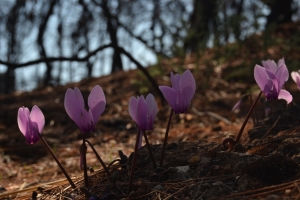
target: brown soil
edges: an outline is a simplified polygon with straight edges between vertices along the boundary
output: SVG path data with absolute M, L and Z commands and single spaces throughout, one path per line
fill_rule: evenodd
M 222 142 L 229 134 L 237 135 L 250 106 L 250 102 L 243 103 L 239 113 L 234 113 L 230 111 L 239 98 L 251 90 L 255 84 L 253 79 L 247 83 L 230 83 L 224 80 L 221 67 L 212 72 L 205 66 L 198 66 L 189 60 L 184 66 L 190 68 L 196 79 L 197 90 L 188 114 L 177 115 L 173 116 L 163 168 L 154 171 L 148 155 L 148 150 L 144 145 L 138 154 L 138 160 L 132 192 L 128 195 L 128 177 L 136 135 L 136 128 L 128 112 L 128 102 L 131 96 L 136 96 L 145 88 L 156 96 L 159 108 L 154 130 L 147 132 L 157 164 L 158 163 L 170 108 L 166 103 L 162 103 L 158 96 L 138 70 L 115 73 L 109 76 L 95 78 L 64 86 L 42 88 L 29 92 L 16 92 L 12 94 L 0 96 L 0 170 L 0 199 L 28 199 L 35 195 L 40 199 L 85 199 L 85 196 L 94 195 L 95 199 L 187 199 L 294 199 L 299 197 L 300 134 L 298 128 L 298 123 L 300 116 L 299 107 L 293 103 L 286 108 L 277 110 L 267 118 L 263 118 L 263 106 L 261 102 L 257 105 L 259 123 L 253 127 L 253 122 L 249 120 L 240 143 L 231 151 L 224 149 Z M 63 105 L 64 95 L 68 87 L 79 87 L 85 98 L 96 83 L 102 87 L 106 96 L 107 106 L 96 127 L 96 133 L 90 134 L 88 138 L 107 165 L 115 161 L 109 168 L 113 176 L 113 183 L 107 176 L 90 148 L 87 153 L 87 162 L 94 172 L 89 172 L 91 186 L 85 190 L 79 188 L 83 187 L 82 172 L 79 167 L 79 148 L 82 136 L 79 129 L 66 113 Z M 77 189 L 70 188 L 59 169 L 42 144 L 27 145 L 25 139 L 18 129 L 16 118 L 19 106 L 31 107 L 38 104 L 45 116 L 46 122 L 43 135 L 67 171 L 74 179 Z M 161 76 L 155 76 L 158 85 L 170 85 L 169 74 L 171 70 L 181 71 L 177 68 L 171 67 L 173 63 L 163 63 L 160 70 Z M 296 85 L 289 82 L 286 86 L 293 95 L 296 103 L 300 97 Z M 158 67 L 149 67 L 147 71 L 152 72 Z M 125 156 L 120 163 L 120 150 Z M 253 97 L 257 96 L 259 90 L 255 90 Z

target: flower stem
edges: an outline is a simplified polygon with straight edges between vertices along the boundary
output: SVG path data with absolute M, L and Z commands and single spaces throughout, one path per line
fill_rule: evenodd
M 253 124 L 256 124 L 254 113 L 255 113 L 255 108 L 252 113 L 252 118 Z M 250 99 L 250 105 L 251 107 L 253 102 L 252 99 L 252 95 L 248 94 L 250 95 L 248 95 Z
M 153 155 L 151 147 L 149 142 L 145 131 L 143 131 L 144 139 L 145 137 L 146 144 L 148 148 L 149 154 L 152 161 L 154 170 L 158 167 L 157 166 Z
M 110 177 L 111 175 L 108 169 L 103 161 L 93 146 L 90 142 L 91 141 L 85 140 L 89 145 L 92 149 L 98 160 L 101 164 L 108 176 Z
M 133 180 L 134 173 L 136 162 L 137 155 L 138 149 L 138 145 L 141 132 L 140 127 L 138 127 L 138 130 L 136 140 L 134 153 L 132 163 L 130 176 L 128 188 L 128 195 L 131 192 Z
M 163 145 L 161 154 L 160 163 L 160 167 L 162 167 L 163 163 L 165 150 L 167 142 L 169 129 L 170 127 L 170 125 L 173 113 L 173 109 L 171 109 L 171 110 L 167 126 L 165 136 Z
M 89 184 L 88 183 L 87 166 L 86 161 L 86 157 L 87 147 L 85 143 L 86 139 L 85 141 L 85 133 L 83 133 L 83 142 L 81 146 L 80 152 L 82 155 L 83 162 L 84 178 L 85 187 L 88 188 Z
M 48 150 L 49 152 L 52 156 L 56 162 L 57 164 L 60 168 L 60 169 L 63 173 L 69 182 L 72 187 L 73 188 L 75 189 L 76 187 L 72 180 L 63 167 L 56 156 L 55 155 L 48 144 L 42 136 L 41 134 L 38 134 L 41 140 L 44 144 Z
M 240 139 L 246 125 L 248 121 L 250 116 L 254 109 L 259 99 L 262 94 L 262 91 L 261 91 L 255 100 L 250 109 L 243 124 L 242 125 L 241 129 L 240 130 L 236 139 L 236 143 L 238 143 Z

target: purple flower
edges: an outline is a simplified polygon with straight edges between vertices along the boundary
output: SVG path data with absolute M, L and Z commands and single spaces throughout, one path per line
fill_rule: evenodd
M 300 71 L 299 69 L 298 72 L 293 71 L 295 72 L 291 72 L 291 76 L 294 81 L 297 85 L 297 86 L 300 91 L 300 73 L 299 75 Z
M 158 111 L 157 105 L 154 97 L 152 94 L 148 94 L 146 98 L 146 99 L 142 96 L 135 98 L 136 97 L 131 97 L 129 103 L 129 113 L 132 118 L 138 125 L 142 131 L 149 130 L 153 130 L 153 123 Z
M 254 71 L 254 77 L 258 85 L 266 97 L 267 100 L 280 99 L 285 99 L 289 104 L 292 100 L 292 97 L 290 93 L 282 88 L 289 77 L 289 73 L 283 59 L 280 59 L 277 66 L 274 61 L 268 60 L 263 62 L 264 67 L 262 67 L 258 65 L 255 66 Z
M 192 74 L 189 70 L 187 70 L 181 75 L 178 74 L 174 75 L 172 71 L 170 76 L 171 78 L 172 88 L 167 86 L 159 86 L 159 88 L 163 94 L 168 103 L 170 104 L 175 113 L 176 114 L 183 113 L 187 112 L 188 107 L 195 93 L 196 87 L 195 79 L 194 78 Z
M 38 142 L 39 140 L 39 134 L 41 134 L 45 124 L 45 121 L 44 116 L 42 112 L 39 108 L 38 106 L 34 105 L 31 112 L 29 110 L 27 107 L 20 107 L 18 111 L 18 114 L 17 119 L 19 128 L 22 133 L 25 137 L 28 144 L 33 144 Z
M 103 112 L 105 108 L 106 102 L 105 96 L 102 89 L 99 85 L 96 85 L 92 90 L 88 98 L 88 104 L 89 110 L 88 112 L 85 108 L 83 97 L 79 89 L 76 86 L 73 91 L 73 89 L 68 88 L 66 93 L 65 96 L 64 104 L 66 111 L 71 119 L 75 122 L 82 132 L 82 133 L 93 132 L 95 128 L 97 120 Z

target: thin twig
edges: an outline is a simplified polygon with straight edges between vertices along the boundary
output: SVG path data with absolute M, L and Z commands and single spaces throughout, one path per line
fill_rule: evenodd
M 210 111 L 201 112 L 198 110 L 193 106 L 192 109 L 193 112 L 199 116 L 203 116 L 207 115 L 214 118 L 219 120 L 222 121 L 228 125 L 232 124 L 230 123 L 232 122 L 227 119 L 217 114 Z
M 105 164 L 101 158 L 98 153 L 90 142 L 91 141 L 85 140 L 89 145 L 92 149 L 94 153 L 104 169 L 108 176 L 110 177 L 111 175 L 108 169 Z
M 256 105 L 259 99 L 262 94 L 262 91 L 261 91 L 255 100 L 250 109 L 243 124 L 242 125 L 242 126 L 238 134 L 236 139 L 236 143 L 238 143 L 241 137 L 245 127 L 251 114 L 252 113 L 254 108 Z
M 172 194 L 163 200 L 167 200 L 171 198 L 180 192 L 187 188 L 189 185 L 186 185 L 186 186 L 176 192 Z

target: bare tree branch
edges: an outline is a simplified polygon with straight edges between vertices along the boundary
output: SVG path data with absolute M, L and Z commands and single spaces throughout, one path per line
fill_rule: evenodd
M 163 95 L 159 89 L 159 88 L 156 82 L 151 76 L 145 68 L 128 52 L 123 48 L 112 44 L 106 44 L 108 45 L 101 46 L 89 53 L 85 56 L 81 58 L 77 57 L 51 57 L 39 59 L 31 61 L 24 63 L 14 64 L 16 63 L 11 63 L 0 60 L 0 64 L 6 65 L 7 67 L 11 67 L 15 69 L 41 63 L 49 62 L 62 61 L 71 61 L 84 62 L 88 61 L 89 58 L 99 52 L 107 48 L 111 47 L 118 50 L 119 52 L 123 54 L 136 65 L 138 69 L 142 71 L 143 75 L 144 74 L 151 84 L 153 88 L 157 93 L 160 97 L 161 103 L 164 104 L 164 99 Z
M 48 13 L 47 11 L 46 15 L 42 21 L 40 25 L 39 30 L 37 41 L 39 49 L 40 56 L 44 58 L 46 58 L 47 57 L 45 48 L 43 43 L 43 39 L 46 27 L 48 23 L 49 19 L 52 14 L 53 13 L 56 2 L 56 0 L 52 0 L 52 1 L 49 6 Z M 46 71 L 44 79 L 44 86 L 48 84 L 50 81 L 52 77 L 51 76 L 52 66 L 49 62 L 45 62 L 46 66 Z
M 121 47 L 117 47 L 121 53 L 122 53 L 127 57 L 136 65 L 138 69 L 142 71 L 146 77 L 150 82 L 153 88 L 157 93 L 160 97 L 162 105 L 164 105 L 164 97 L 161 91 L 160 91 L 158 86 L 156 82 L 151 76 L 146 69 L 146 68 L 141 65 L 137 60 L 133 58 L 131 54 Z
M 0 64 L 6 65 L 8 67 L 14 68 L 14 69 L 28 66 L 36 64 L 48 62 L 63 61 L 70 61 L 85 62 L 91 57 L 98 53 L 98 52 L 110 47 L 114 47 L 113 46 L 112 44 L 108 44 L 99 47 L 93 51 L 89 53 L 85 56 L 80 58 L 81 57 L 74 56 L 76 57 L 55 57 L 41 58 L 36 60 L 30 61 L 23 63 L 13 63 L 7 62 L 0 60 Z

